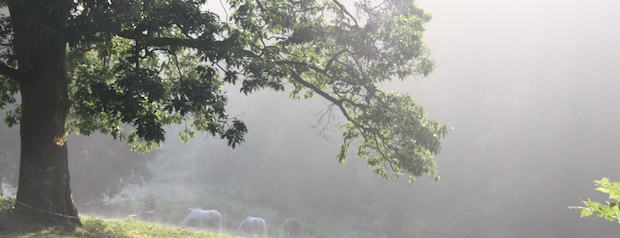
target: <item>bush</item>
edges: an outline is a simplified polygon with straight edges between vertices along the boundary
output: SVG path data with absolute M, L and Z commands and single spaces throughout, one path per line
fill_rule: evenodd
M 0 214 L 4 214 L 4 213 L 12 211 L 15 205 L 15 201 L 14 199 L 10 199 L 4 198 L 1 194 L 0 197 Z

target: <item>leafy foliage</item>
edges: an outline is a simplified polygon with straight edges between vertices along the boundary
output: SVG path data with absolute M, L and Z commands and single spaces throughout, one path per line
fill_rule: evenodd
M 13 209 L 15 204 L 15 200 L 11 199 L 7 199 L 0 195 L 0 213 L 10 212 Z
M 596 190 L 605 193 L 609 194 L 609 201 L 604 204 L 589 199 L 586 201 L 582 200 L 583 206 L 572 206 L 568 208 L 572 209 L 581 209 L 581 217 L 587 217 L 595 214 L 599 217 L 605 218 L 607 220 L 620 222 L 620 209 L 619 205 L 620 197 L 620 182 L 610 182 L 609 179 L 604 177 L 600 180 L 596 180 L 594 181 L 597 187 Z
M 344 162 L 352 145 L 359 141 L 357 155 L 367 161 L 381 177 L 392 178 L 408 174 L 411 181 L 426 173 L 437 179 L 435 164 L 431 158 L 441 151 L 439 140 L 447 134 L 448 127 L 427 118 L 424 108 L 412 100 L 411 96 L 381 90 L 380 83 L 398 78 L 402 80 L 412 76 L 429 74 L 435 65 L 422 38 L 424 26 L 432 17 L 409 0 L 360 1 L 349 7 L 337 0 L 314 1 L 228 0 L 224 17 L 219 16 L 207 1 L 191 0 L 116 1 L 80 0 L 59 4 L 40 4 L 36 10 L 56 9 L 59 18 L 65 17 L 64 29 L 52 29 L 46 26 L 36 26 L 42 37 L 58 38 L 68 43 L 68 65 L 70 108 L 67 129 L 86 136 L 98 131 L 129 142 L 135 149 L 145 151 L 165 140 L 164 126 L 189 122 L 180 135 L 186 141 L 198 132 L 205 132 L 226 140 L 232 148 L 241 143 L 248 130 L 243 122 L 226 114 L 227 98 L 223 89 L 225 84 L 241 84 L 240 91 L 247 94 L 266 87 L 280 92 L 287 84 L 292 86 L 291 98 L 309 98 L 317 94 L 331 103 L 327 111 L 337 110 L 349 121 L 344 127 L 344 143 L 337 159 Z M 12 38 L 13 27 L 23 23 L 11 21 L 10 17 L 4 17 L 0 25 L 2 40 L 13 47 L 3 51 L 4 67 L 15 66 L 17 53 L 26 54 L 29 40 Z M 0 81 L 0 108 L 5 109 L 7 104 L 18 104 L 14 99 L 17 89 L 15 82 L 3 77 Z M 17 109 L 8 114 L 7 122 L 14 124 L 19 116 Z M 7 70 L 3 76 L 11 77 L 13 71 Z M 130 125 L 133 129 L 125 131 L 123 125 Z
M 448 127 L 440 124 L 427 118 L 423 107 L 412 101 L 409 96 L 401 94 L 384 94 L 384 98 L 378 98 L 360 112 L 345 129 L 343 136 L 345 140 L 338 155 L 341 162 L 345 160 L 348 148 L 354 139 L 363 138 L 359 146 L 358 157 L 368 158 L 368 163 L 382 178 L 400 177 L 403 171 L 410 173 L 410 182 L 421 175 L 428 174 L 438 181 L 439 177 L 436 173 L 436 167 L 432 157 L 440 151 L 440 139 L 448 133 Z M 354 125 L 360 121 L 361 125 Z M 412 117 L 407 115 L 417 115 Z

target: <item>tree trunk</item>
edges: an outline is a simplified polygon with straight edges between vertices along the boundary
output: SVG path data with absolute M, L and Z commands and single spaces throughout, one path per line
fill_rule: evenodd
M 16 205 L 18 211 L 50 223 L 66 220 L 75 225 L 80 225 L 77 210 L 71 197 L 67 147 L 65 136 L 65 123 L 69 107 L 68 100 L 66 70 L 64 66 L 65 49 L 63 44 L 62 48 L 57 46 L 42 55 L 42 61 L 47 62 L 33 67 L 26 79 L 21 83 L 20 87 L 22 98 L 22 112 L 20 124 L 21 148 L 20 171 Z
M 66 42 L 63 29 L 69 12 L 71 1 L 8 1 L 14 32 L 15 53 L 18 57 L 18 69 L 24 76 L 20 81 L 20 90 L 22 98 L 22 112 L 20 120 L 21 151 L 19 180 L 16 203 L 16 211 L 48 224 L 81 225 L 75 205 L 71 196 L 67 148 L 65 136 L 65 124 L 70 104 L 68 96 L 68 80 L 66 68 Z

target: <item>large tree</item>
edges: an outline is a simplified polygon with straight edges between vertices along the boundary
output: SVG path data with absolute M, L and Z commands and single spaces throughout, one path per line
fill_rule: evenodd
M 185 140 L 200 131 L 225 139 L 232 148 L 242 142 L 247 129 L 240 120 L 228 116 L 226 112 L 227 99 L 222 89 L 225 84 L 239 84 L 241 92 L 248 94 L 263 87 L 281 91 L 289 84 L 293 98 L 309 98 L 316 94 L 330 102 L 325 117 L 338 110 L 348 122 L 342 126 L 344 140 L 337 158 L 344 163 L 352 145 L 357 147 L 357 156 L 367 160 L 377 174 L 385 178 L 406 176 L 412 179 L 427 174 L 438 179 L 433 156 L 440 152 L 440 139 L 447 134 L 448 127 L 427 118 L 425 110 L 408 95 L 380 90 L 381 82 L 430 73 L 434 65 L 421 35 L 430 16 L 409 0 L 361 0 L 353 4 L 332 0 L 230 0 L 226 1 L 184 0 L 0 0 L 11 12 L 1 20 L 0 106 L 6 112 L 8 124 L 20 124 L 21 146 L 20 171 L 16 207 L 17 212 L 37 218 L 44 222 L 81 224 L 70 193 L 66 135 L 73 133 L 88 135 L 96 131 L 127 141 L 140 150 L 164 142 L 165 125 L 187 123 L 187 129 L 180 134 Z M 124 125 L 130 125 L 133 130 L 122 130 Z

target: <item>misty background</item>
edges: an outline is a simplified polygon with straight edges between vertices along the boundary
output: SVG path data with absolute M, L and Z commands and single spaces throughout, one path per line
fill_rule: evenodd
M 455 127 L 443 142 L 443 151 L 436 159 L 442 180 L 438 184 L 425 176 L 413 184 L 385 181 L 374 175 L 364 162 L 355 158 L 353 152 L 345 165 L 339 164 L 335 156 L 342 141 L 339 126 L 344 120 L 338 113 L 331 121 L 320 120 L 327 105 L 322 98 L 293 102 L 287 93 L 264 91 L 244 96 L 234 86 L 228 87 L 229 113 L 245 121 L 249 129 L 245 143 L 233 150 L 223 141 L 200 134 L 188 143 L 182 143 L 175 135 L 184 126 L 169 128 L 166 142 L 159 150 L 143 155 L 133 153 L 124 145 L 105 136 L 69 137 L 69 155 L 74 196 L 81 213 L 119 217 L 135 217 L 160 223 L 179 224 L 188 208 L 219 209 L 224 215 L 226 230 L 232 231 L 245 216 L 264 216 L 270 236 L 279 237 L 283 221 L 290 216 L 300 220 L 305 237 L 618 237 L 620 225 L 597 218 L 579 218 L 580 210 L 569 210 L 568 206 L 580 204 L 581 199 L 606 200 L 604 194 L 594 191 L 593 180 L 608 177 L 612 180 L 620 180 L 620 129 L 617 124 L 620 117 L 620 14 L 620 2 L 611 0 L 554 0 L 538 1 L 456 0 L 444 1 L 422 0 L 418 4 L 434 16 L 424 35 L 438 66 L 431 76 L 386 84 L 385 89 L 408 93 L 428 109 L 430 117 Z M 19 147 L 19 129 L 0 127 L 0 176 L 4 181 L 4 193 L 9 195 L 15 184 Z

